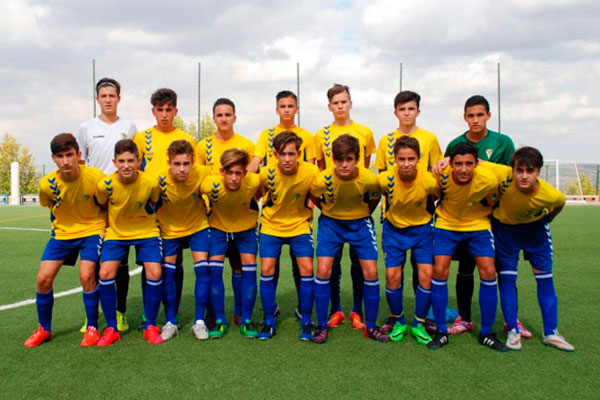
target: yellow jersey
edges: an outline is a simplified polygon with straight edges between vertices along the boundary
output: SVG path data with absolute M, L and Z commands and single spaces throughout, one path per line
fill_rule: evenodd
M 418 140 L 420 147 L 420 155 L 419 166 L 429 170 L 438 161 L 443 158 L 440 146 L 436 135 L 418 127 L 416 131 L 406 136 L 412 137 Z M 375 167 L 379 170 L 388 170 L 393 168 L 396 163 L 393 150 L 396 140 L 405 135 L 397 129 L 381 137 L 377 150 L 377 154 L 375 163 Z
M 221 164 L 220 159 L 223 153 L 227 150 L 234 148 L 246 151 L 249 157 L 248 161 L 249 163 L 254 153 L 255 147 L 254 143 L 248 139 L 236 133 L 235 132 L 233 137 L 226 141 L 221 140 L 214 134 L 201 140 L 196 147 L 196 159 L 198 163 L 210 167 L 211 173 L 215 175 L 220 174 Z
M 286 175 L 281 172 L 277 163 L 272 163 L 261 169 L 260 174 L 261 185 L 265 194 L 263 201 L 260 232 L 270 235 L 281 237 L 291 237 L 311 233 L 312 211 L 307 205 L 307 196 L 312 185 L 319 172 L 318 168 L 313 164 L 299 161 L 297 174 L 291 175 Z
M 159 200 L 160 192 L 157 177 L 144 172 L 138 171 L 138 176 L 135 182 L 128 184 L 121 183 L 114 172 L 98 182 L 96 198 L 100 204 L 108 204 L 108 226 L 106 232 L 105 240 L 130 240 L 141 239 L 160 236 L 153 205 Z
M 325 169 L 333 166 L 332 145 L 333 141 L 342 134 L 349 134 L 359 140 L 360 146 L 360 164 L 364 166 L 365 157 L 372 155 L 375 151 L 375 144 L 373 134 L 370 128 L 361 124 L 352 121 L 350 125 L 341 127 L 334 124 L 326 126 L 318 131 L 315 136 L 315 152 L 317 161 L 324 160 Z
M 63 240 L 77 239 L 94 235 L 104 235 L 106 226 L 106 213 L 94 202 L 94 196 L 98 182 L 104 177 L 104 173 L 98 169 L 80 164 L 80 176 L 74 181 L 70 182 L 64 181 L 60 178 L 57 170 L 46 175 L 40 180 L 39 191 L 39 200 L 41 205 L 49 208 L 52 227 L 52 234 L 56 239 Z
M 138 149 L 141 162 L 141 170 L 156 175 L 168 164 L 168 148 L 173 141 L 180 140 L 187 140 L 195 150 L 196 144 L 192 136 L 181 130 L 176 128 L 169 132 L 164 132 L 160 131 L 155 127 L 152 128 L 136 134 L 133 139 Z
M 436 216 L 435 227 L 443 229 L 457 231 L 468 231 L 489 230 L 491 226 L 489 217 L 492 212 L 493 197 L 497 192 L 498 181 L 494 173 L 488 169 L 476 167 L 472 179 L 468 184 L 460 185 L 455 182 L 452 175 L 452 167 L 447 167 L 439 178 L 439 182 L 441 189 L 441 200 L 436 209 Z
M 289 129 L 284 129 L 278 125 L 272 127 L 261 132 L 258 139 L 254 153 L 253 155 L 261 158 L 263 165 L 267 165 L 275 158 L 273 154 L 273 141 L 276 136 L 282 132 L 286 131 Z M 300 149 L 302 153 L 301 157 L 304 162 L 315 158 L 315 147 L 314 136 L 306 130 L 298 126 L 296 126 L 289 130 L 293 132 L 302 139 L 302 145 Z
M 535 193 L 527 194 L 519 191 L 513 177 L 513 171 L 511 167 L 487 162 L 483 162 L 480 166 L 491 169 L 497 176 L 499 183 L 499 206 L 493 210 L 493 216 L 502 223 L 512 225 L 530 223 L 541 219 L 550 212 L 556 208 L 564 205 L 566 201 L 565 197 L 562 193 L 547 182 L 538 177 L 539 188 Z
M 321 198 L 321 205 L 322 213 L 329 217 L 342 220 L 351 220 L 369 217 L 371 214 L 369 207 L 369 201 L 380 198 L 380 191 L 377 177 L 369 170 L 361 166 L 357 166 L 359 171 L 358 176 L 350 180 L 341 180 L 335 173 L 334 166 L 320 172 L 315 181 L 310 191 L 313 196 Z
M 244 231 L 253 228 L 257 226 L 258 210 L 258 205 L 254 198 L 254 196 L 260 187 L 260 182 L 259 175 L 255 173 L 247 173 L 243 179 L 240 189 L 233 191 L 226 190 L 224 179 L 221 175 L 210 175 L 202 182 L 201 189 L 202 193 L 207 196 L 210 202 L 211 208 L 208 220 L 210 226 L 225 232 L 235 233 Z
M 378 175 L 379 186 L 386 199 L 386 210 L 385 217 L 387 221 L 397 228 L 403 228 L 421 225 L 431 222 L 432 216 L 427 210 L 427 204 L 428 196 L 433 194 L 439 196 L 440 192 L 437 180 L 428 171 L 423 168 L 418 168 L 416 177 L 414 181 L 408 183 L 401 180 L 398 174 L 398 169 L 395 165 L 394 167 L 383 172 Z
M 188 236 L 201 230 L 208 228 L 208 219 L 204 200 L 203 200 L 200 189 L 202 181 L 210 174 L 210 169 L 205 166 L 194 164 L 186 181 L 182 182 L 175 182 L 170 175 L 167 167 L 158 177 L 158 181 L 161 193 L 159 202 L 160 206 L 157 211 L 158 221 L 160 227 L 161 237 L 168 239 L 178 238 Z

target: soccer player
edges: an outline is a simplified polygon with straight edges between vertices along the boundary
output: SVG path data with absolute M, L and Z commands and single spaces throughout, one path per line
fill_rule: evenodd
M 220 156 L 221 174 L 208 176 L 201 185 L 201 190 L 209 199 L 211 208 L 209 223 L 211 229 L 209 251 L 210 284 L 211 290 L 210 298 L 217 322 L 209 331 L 209 338 L 222 338 L 228 329 L 224 308 L 223 264 L 230 243 L 234 244 L 239 251 L 242 267 L 241 297 L 242 297 L 240 333 L 249 338 L 256 338 L 258 331 L 251 319 L 255 303 L 257 289 L 256 274 L 257 236 L 256 232 L 258 213 L 258 205 L 255 199 L 260 197 L 260 182 L 258 174 L 246 172 L 250 157 L 246 151 L 238 149 L 228 149 Z
M 313 257 L 314 253 L 312 235 L 312 211 L 307 204 L 309 191 L 319 171 L 315 165 L 302 161 L 302 139 L 292 131 L 284 131 L 276 136 L 273 142 L 275 162 L 270 163 L 260 171 L 260 180 L 263 190 L 266 195 L 263 201 L 260 232 L 260 249 L 261 261 L 260 294 L 265 316 L 265 323 L 257 338 L 265 340 L 271 339 L 276 332 L 275 310 L 276 306 L 276 286 L 274 280 L 275 267 L 283 244 L 288 244 L 291 249 L 290 253 L 295 256 L 300 274 L 299 296 L 301 320 L 299 338 L 304 341 L 311 341 L 313 337 L 311 318 L 314 298 Z
M 360 141 L 354 137 L 346 134 L 338 137 L 333 141 L 332 150 L 334 165 L 320 172 L 310 191 L 311 199 L 323 211 L 319 218 L 317 237 L 317 274 L 314 292 L 318 324 L 313 340 L 314 343 L 325 343 L 328 336 L 328 325 L 327 314 L 330 296 L 330 280 L 334 258 L 341 253 L 344 243 L 348 243 L 353 247 L 360 264 L 364 278 L 364 297 L 366 326 L 364 330 L 366 336 L 377 341 L 388 342 L 390 338 L 376 326 L 380 298 L 377 265 L 378 252 L 374 226 L 371 214 L 379 202 L 380 192 L 377 177 L 367 169 L 360 165 Z
M 29 348 L 36 347 L 51 339 L 52 310 L 54 301 L 53 290 L 53 282 L 62 265 L 74 265 L 80 252 L 79 276 L 83 291 L 83 301 L 87 318 L 87 324 L 81 347 L 94 346 L 99 339 L 98 326 L 98 293 L 95 272 L 106 224 L 106 213 L 94 203 L 97 182 L 105 175 L 99 169 L 78 164 L 81 154 L 75 137 L 69 133 L 61 133 L 53 138 L 50 145 L 53 159 L 58 169 L 41 178 L 39 197 L 41 205 L 50 209 L 52 228 L 52 235 L 47 244 L 42 256 L 37 276 L 36 299 L 39 327 L 25 342 L 25 346 Z
M 82 160 L 85 164 L 102 170 L 105 176 L 117 170 L 112 162 L 116 141 L 123 139 L 132 139 L 137 131 L 136 127 L 131 121 L 118 116 L 118 106 L 121 99 L 121 88 L 118 81 L 106 77 L 99 80 L 96 86 L 96 100 L 100 106 L 100 115 L 81 124 L 77 133 L 77 138 L 82 154 Z M 126 304 L 129 282 L 128 254 L 126 254 L 117 272 L 116 280 L 117 292 L 117 323 L 120 331 L 126 331 L 129 327 L 126 315 Z M 85 324 L 81 329 L 85 331 Z
M 224 98 L 218 98 L 213 105 L 213 117 L 217 130 L 216 132 L 208 137 L 201 140 L 196 147 L 196 160 L 201 164 L 210 167 L 212 174 L 217 175 L 221 174 L 221 167 L 220 160 L 225 151 L 229 149 L 239 149 L 244 151 L 248 154 L 253 154 L 255 149 L 254 143 L 250 140 L 239 134 L 235 133 L 234 129 L 234 125 L 236 121 L 236 113 L 235 105 L 230 99 Z M 242 262 L 240 258 L 239 252 L 232 243 L 228 248 L 226 255 L 229 260 L 232 271 L 232 283 L 234 298 L 234 315 L 233 322 L 239 326 L 241 322 L 242 306 L 242 282 L 243 278 L 242 269 Z M 212 327 L 214 318 L 211 307 L 209 307 L 206 321 Z
M 397 139 L 393 147 L 394 163 L 392 167 L 378 175 L 379 184 L 387 203 L 382 232 L 383 249 L 386 255 L 386 294 L 391 313 L 390 322 L 392 326 L 390 339 L 395 342 L 402 341 L 408 330 L 403 305 L 403 269 L 406 259 L 406 253 L 410 248 L 418 270 L 415 312 L 415 317 L 409 332 L 421 344 L 428 344 L 432 340 L 425 328 L 424 324 L 431 302 L 431 282 L 433 271 L 433 249 L 432 216 L 427 208 L 429 195 L 439 196 L 439 189 L 436 180 L 420 162 L 420 143 L 416 138 L 406 135 Z
M 161 336 L 165 341 L 178 334 L 176 319 L 176 299 L 175 264 L 177 256 L 185 247 L 191 249 L 196 279 L 195 286 L 195 321 L 192 330 L 197 339 L 208 339 L 208 331 L 204 321 L 204 315 L 209 293 L 210 278 L 208 264 L 208 250 L 210 233 L 204 200 L 201 195 L 200 188 L 203 179 L 210 174 L 208 167 L 194 164 L 194 147 L 186 140 L 177 140 L 170 144 L 168 150 L 168 159 L 169 167 L 158 176 L 161 193 L 157 215 L 163 241 L 163 249 L 164 255 L 162 269 L 165 291 L 165 305 L 166 323 L 162 329 Z
M 327 91 L 328 107 L 333 116 L 334 121 L 317 132 L 315 136 L 315 153 L 319 168 L 323 170 L 333 166 L 334 162 L 332 155 L 332 142 L 342 134 L 348 134 L 356 138 L 359 142 L 360 161 L 361 159 L 365 168 L 369 168 L 371 155 L 375 152 L 375 144 L 372 131 L 367 127 L 353 121 L 350 116 L 352 105 L 349 86 L 335 84 Z M 363 279 L 362 269 L 351 246 L 350 252 L 351 258 L 351 273 L 353 289 L 353 306 L 349 318 L 354 328 L 359 329 L 364 329 L 364 324 L 362 320 Z M 341 253 L 334 261 L 331 280 L 331 316 L 329 320 L 329 327 L 336 327 L 345 320 L 345 316 L 341 309 L 340 294 L 341 266 Z
M 515 152 L 511 158 L 511 167 L 483 162 L 482 167 L 491 168 L 496 174 L 500 182 L 500 204 L 493 212 L 493 227 L 496 246 L 496 262 L 499 273 L 501 305 L 508 328 L 507 347 L 513 350 L 521 350 L 521 333 L 517 323 L 517 299 L 516 284 L 519 253 L 523 248 L 532 267 L 537 285 L 537 295 L 542 315 L 543 325 L 543 343 L 565 351 L 574 351 L 574 346 L 568 343 L 557 330 L 558 316 L 558 302 L 554 287 L 552 270 L 553 266 L 552 256 L 553 252 L 552 241 L 549 224 L 561 211 L 565 203 L 565 197 L 561 192 L 539 177 L 544 158 L 536 148 L 522 147 Z
M 444 170 L 439 179 L 442 195 L 442 199 L 436 210 L 434 234 L 434 269 L 431 292 L 433 309 L 437 330 L 431 342 L 427 345 L 430 350 L 439 349 L 448 343 L 448 333 L 446 323 L 446 310 L 448 302 L 447 280 L 451 261 L 458 245 L 463 242 L 467 247 L 469 254 L 475 258 L 480 278 L 479 298 L 481 317 L 481 329 L 479 337 L 479 343 L 497 351 L 507 351 L 506 347 L 492 331 L 495 319 L 498 299 L 496 273 L 494 263 L 494 242 L 489 219 L 498 183 L 495 175 L 486 168 L 476 168 L 478 160 L 478 149 L 470 143 L 460 143 L 454 147 L 450 153 L 450 167 Z
M 162 259 L 162 244 L 156 219 L 154 205 L 159 201 L 160 191 L 157 177 L 138 170 L 140 160 L 137 146 L 132 140 L 124 139 L 116 143 L 114 161 L 117 171 L 107 176 L 99 182 L 96 195 L 98 203 L 108 208 L 108 225 L 102 253 L 102 262 L 100 270 L 100 300 L 107 324 L 107 328 L 98 342 L 99 347 L 108 346 L 121 339 L 116 322 L 116 303 L 115 276 L 121 259 L 131 246 L 135 246 L 138 260 L 142 263 L 145 270 L 146 284 L 144 307 L 144 314 L 146 318 L 144 337 L 150 344 L 159 344 L 163 341 L 156 323 L 156 318 L 163 294 L 161 265 Z

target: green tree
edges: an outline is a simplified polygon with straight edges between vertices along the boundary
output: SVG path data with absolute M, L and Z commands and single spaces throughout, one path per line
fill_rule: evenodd
M 175 127 L 184 131 L 191 135 L 197 142 L 205 137 L 209 136 L 216 131 L 216 126 L 213 121 L 209 114 L 205 114 L 201 119 L 200 124 L 200 132 L 198 132 L 196 122 L 193 121 L 186 124 L 180 116 L 176 116 L 174 120 L 174 125 Z
M 581 188 L 584 195 L 595 195 L 596 193 L 595 188 L 590 178 L 585 175 L 584 173 L 580 173 L 579 178 L 581 182 Z M 566 186 L 564 191 L 566 195 L 580 195 L 579 185 L 576 178 L 572 178 L 574 179 L 569 180 Z
M 20 145 L 17 141 L 10 133 L 6 131 L 0 143 L 0 193 L 10 193 L 10 181 L 11 163 L 15 161 L 19 162 L 20 168 L 20 189 L 21 193 L 36 193 L 38 189 L 39 180 L 41 176 L 37 171 L 35 167 L 35 160 L 28 147 Z

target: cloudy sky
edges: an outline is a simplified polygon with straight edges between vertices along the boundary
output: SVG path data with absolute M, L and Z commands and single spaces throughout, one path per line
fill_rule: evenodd
M 600 3 L 596 1 L 558 0 L 522 0 L 490 1 L 455 0 L 285 1 L 264 0 L 257 2 L 186 0 L 166 2 L 99 0 L 90 3 L 77 0 L 38 1 L 2 0 L 0 7 L 0 133 L 7 131 L 32 150 L 37 164 L 50 163 L 48 142 L 58 132 L 75 132 L 81 122 L 93 116 L 91 59 L 96 59 L 97 77 L 110 76 L 120 81 L 123 87 L 119 114 L 134 121 L 140 130 L 153 125 L 149 101 L 151 93 L 159 87 L 170 87 L 179 94 L 179 113 L 187 123 L 197 118 L 198 62 L 202 63 L 201 113 L 209 112 L 216 97 L 229 97 L 236 103 L 238 117 L 236 131 L 254 140 L 261 130 L 276 123 L 274 95 L 281 89 L 296 90 L 296 63 L 300 62 L 301 124 L 313 132 L 333 120 L 327 109 L 326 89 L 334 82 L 347 84 L 352 88 L 353 119 L 371 127 L 377 139 L 398 125 L 393 113 L 393 99 L 399 88 L 399 64 L 403 62 L 403 88 L 416 91 L 423 97 L 418 125 L 437 134 L 443 149 L 451 139 L 466 130 L 461 111 L 466 98 L 476 93 L 488 97 L 493 108 L 489 128 L 497 129 L 497 63 L 501 63 L 501 107 L 502 131 L 510 135 L 516 144 L 540 147 L 546 158 L 598 163 L 600 146 Z

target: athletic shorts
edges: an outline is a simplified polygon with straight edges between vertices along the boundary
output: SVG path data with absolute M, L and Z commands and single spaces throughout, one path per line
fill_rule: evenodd
M 474 257 L 489 257 L 494 258 L 495 254 L 494 245 L 494 238 L 491 230 L 467 231 L 454 231 L 438 228 L 434 228 L 433 234 L 434 238 L 434 256 L 442 255 L 453 256 L 459 243 L 465 243 L 469 254 Z
M 295 257 L 313 257 L 314 253 L 313 239 L 311 234 L 303 234 L 291 237 L 280 237 L 262 233 L 260 233 L 259 241 L 260 255 L 261 257 L 270 258 L 278 258 L 281 253 L 281 249 L 284 244 L 288 244 L 290 246 L 291 252 Z
M 406 253 L 410 248 L 415 259 L 418 264 L 433 264 L 433 229 L 430 223 L 422 225 L 403 228 L 397 228 L 386 220 L 383 224 L 382 233 L 382 245 L 385 256 L 385 262 L 386 268 L 391 268 L 405 265 L 406 259 Z
M 341 255 L 341 253 L 344 243 L 348 243 L 353 247 L 354 253 L 359 259 L 366 260 L 377 260 L 378 256 L 377 242 L 374 224 L 371 217 L 352 220 L 342 220 L 331 218 L 321 213 L 319 219 L 317 237 L 317 257 L 335 257 Z
M 257 254 L 258 250 L 257 236 L 256 227 L 242 232 L 230 233 L 219 230 L 215 228 L 211 228 L 210 235 L 210 241 L 209 252 L 210 256 L 219 256 L 227 254 L 229 244 L 233 242 L 236 246 L 240 254 Z
M 533 268 L 545 272 L 551 272 L 553 267 L 553 246 L 548 218 L 545 217 L 537 221 L 525 224 L 511 225 L 504 224 L 494 219 L 492 225 L 496 243 L 496 268 L 500 271 L 517 271 L 520 249 L 524 250 L 525 257 L 530 263 Z
M 147 262 L 151 262 L 162 263 L 163 254 L 162 243 L 162 239 L 159 237 L 153 237 L 149 238 L 128 240 L 108 240 L 104 242 L 102 253 L 102 262 L 109 261 L 121 261 L 128 250 L 130 246 L 135 246 L 136 252 L 136 262 L 139 264 Z
M 177 255 L 179 251 L 188 248 L 190 248 L 192 252 L 209 252 L 210 236 L 210 228 L 206 228 L 187 236 L 171 239 L 163 239 L 163 247 L 164 257 L 167 257 Z
M 101 235 L 93 235 L 87 237 L 75 239 L 61 240 L 51 237 L 47 243 L 41 258 L 42 261 L 63 261 L 63 265 L 74 266 L 76 263 L 78 255 L 80 255 L 80 259 L 97 263 L 99 261 L 101 252 L 103 239 Z

